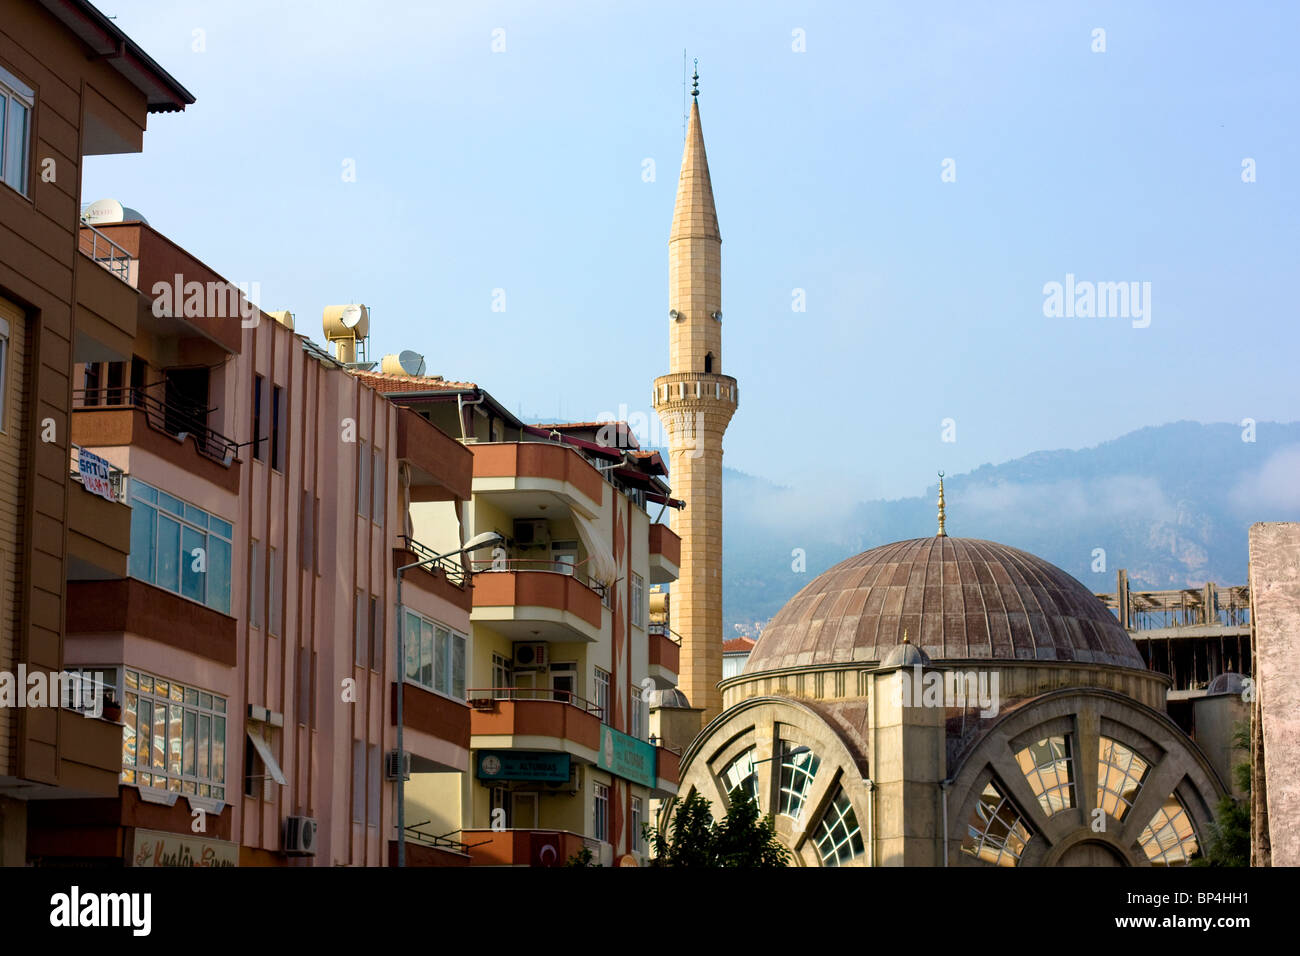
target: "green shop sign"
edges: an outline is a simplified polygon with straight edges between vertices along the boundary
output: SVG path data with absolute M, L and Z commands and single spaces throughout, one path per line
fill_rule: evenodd
M 484 750 L 477 753 L 477 779 L 488 781 L 509 780 L 547 782 L 564 782 L 570 779 L 570 755 L 565 753 Z
M 598 756 L 598 767 L 620 777 L 653 788 L 656 782 L 656 756 L 654 747 L 647 743 L 620 732 L 606 725 L 601 725 L 601 744 Z

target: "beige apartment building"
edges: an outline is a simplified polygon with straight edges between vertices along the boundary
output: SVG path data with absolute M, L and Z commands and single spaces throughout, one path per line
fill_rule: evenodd
M 650 627 L 649 589 L 676 579 L 680 558 L 680 539 L 659 519 L 683 504 L 672 498 L 661 456 L 641 449 L 624 423 L 601 422 L 528 425 L 473 383 L 399 373 L 356 373 L 365 383 L 455 436 L 473 453 L 473 495 L 467 503 L 411 503 L 413 534 L 443 552 L 485 531 L 500 533 L 505 545 L 466 566 L 473 572 L 468 701 L 471 708 L 471 772 L 435 775 L 407 786 L 408 816 L 464 843 L 475 865 L 557 865 L 588 848 L 595 863 L 631 865 L 646 859 L 640 825 L 651 823 L 651 802 L 676 793 L 678 754 L 652 740 L 649 711 L 652 694 L 676 685 L 679 645 L 667 629 Z

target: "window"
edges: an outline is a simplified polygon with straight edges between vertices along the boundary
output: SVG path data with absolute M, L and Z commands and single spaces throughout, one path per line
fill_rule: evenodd
M 386 460 L 382 451 L 376 448 L 373 460 L 372 502 L 371 513 L 372 518 L 378 525 L 383 526 L 386 507 Z
M 967 829 L 961 852 L 1000 866 L 1017 867 L 1031 832 L 1019 812 L 994 782 L 989 781 L 974 808 Z
M 1102 808 L 1114 819 L 1122 821 L 1135 800 L 1147 775 L 1149 764 L 1128 747 L 1108 737 L 1099 738 L 1099 760 L 1097 806 Z
M 505 699 L 510 696 L 509 689 L 512 685 L 512 666 L 510 660 L 494 652 L 491 657 L 492 663 L 492 680 L 493 696 L 498 699 Z
M 368 645 L 369 641 L 367 608 L 365 596 L 362 591 L 357 590 L 354 595 L 354 665 L 361 667 L 367 666 L 368 660 Z
M 31 114 L 34 107 L 34 91 L 7 70 L 0 68 L 0 179 L 23 195 L 28 195 L 28 158 Z
M 814 843 L 824 866 L 839 866 L 864 852 L 864 845 L 859 827 L 849 799 L 841 786 L 837 788 L 834 798 L 818 822 L 813 835 Z
M 128 572 L 131 576 L 213 608 L 226 614 L 230 613 L 232 536 L 232 524 L 133 478 L 130 482 L 131 538 Z
M 271 467 L 278 471 L 284 470 L 282 458 L 285 441 L 284 431 L 286 422 L 284 411 L 284 396 L 283 389 L 277 385 L 273 385 L 272 390 L 271 415 Z
M 374 596 L 370 596 L 369 667 L 374 670 L 379 670 L 382 659 L 385 636 L 385 622 L 384 605 Z
M 648 703 L 638 691 L 634 693 L 631 710 L 632 714 L 632 736 L 638 739 L 644 739 L 648 726 Z
M 100 402 L 100 363 L 88 363 L 84 366 L 83 379 L 83 404 L 87 406 L 98 406 Z
M 407 609 L 404 636 L 406 655 L 406 679 L 422 687 L 458 700 L 464 700 L 466 691 L 466 657 L 467 637 Z
M 1137 841 L 1153 866 L 1186 865 L 1198 854 L 1198 845 L 1196 835 L 1189 816 L 1177 795 L 1171 793 L 1162 806 L 1147 824 Z
M 631 846 L 634 851 L 639 852 L 643 851 L 644 839 L 642 830 L 643 816 L 642 798 L 634 796 L 631 799 Z
M 704 373 L 712 373 L 713 371 L 714 358 L 712 352 L 706 354 L 704 362 Z
M 368 748 L 368 802 L 367 821 L 370 826 L 378 826 L 380 822 L 381 796 L 380 751 L 377 744 L 370 744 Z
M 263 403 L 264 381 L 262 375 L 255 375 L 254 378 L 252 442 L 254 460 L 262 460 L 262 448 L 261 444 L 262 432 L 262 409 Z
M 225 754 L 227 734 L 226 698 L 137 671 L 128 669 L 124 671 L 122 783 L 225 800 Z
M 754 761 L 754 749 L 752 747 L 733 760 L 725 767 L 721 776 L 729 801 L 735 801 L 738 794 L 746 794 L 757 802 L 758 796 L 758 779 Z
M 370 480 L 371 469 L 365 440 L 361 438 L 358 442 L 357 489 L 357 510 L 359 515 L 363 517 L 369 517 L 368 511 L 370 503 Z
M 262 623 L 262 587 L 263 577 L 261 570 L 260 544 L 256 539 L 250 540 L 249 553 L 249 581 L 248 585 L 249 605 L 249 626 L 260 628 Z
M 596 839 L 608 842 L 608 820 L 609 786 L 595 782 L 594 787 L 593 814 L 593 829 L 592 836 Z
M 271 546 L 268 550 L 268 558 L 270 577 L 269 612 L 267 622 L 267 633 L 272 636 L 280 636 L 283 632 L 282 570 L 281 566 L 282 562 L 279 551 Z
M 1043 811 L 1048 816 L 1074 806 L 1074 786 L 1069 736 L 1057 735 L 1039 740 L 1016 753 L 1016 759 Z
M 363 741 L 354 739 L 352 753 L 352 821 L 359 824 L 365 821 L 365 811 L 366 782 L 365 775 L 365 746 Z
M 781 742 L 781 752 L 779 812 L 798 820 L 819 767 L 819 757 L 811 751 L 796 755 L 790 753 L 796 748 L 786 740 Z
M 4 432 L 6 428 L 7 388 L 7 366 L 10 349 L 10 326 L 8 320 L 0 316 L 0 432 Z
M 646 603 L 644 581 L 639 574 L 631 573 L 631 613 L 632 625 L 644 628 L 646 616 Z
M 594 670 L 594 685 L 595 703 L 598 709 L 601 722 L 610 723 L 609 705 L 610 701 L 610 674 L 597 666 Z

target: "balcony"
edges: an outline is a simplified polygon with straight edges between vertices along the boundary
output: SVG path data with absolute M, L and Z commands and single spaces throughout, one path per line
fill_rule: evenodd
M 655 796 L 676 795 L 680 781 L 680 772 L 681 752 L 661 745 L 656 745 L 656 783 Z
M 473 453 L 473 494 L 492 497 L 494 505 L 512 516 L 533 514 L 540 493 L 544 498 L 555 496 L 590 519 L 596 517 L 601 507 L 606 482 L 599 472 L 574 448 L 547 442 L 520 442 L 516 443 L 482 443 L 469 446 Z M 511 505 L 514 498 L 519 507 Z
M 58 718 L 59 759 L 60 763 L 59 787 L 71 793 L 90 796 L 117 796 L 122 761 L 123 731 L 120 722 L 86 716 L 71 709 L 61 708 L 56 711 Z
M 672 583 L 679 577 L 681 558 L 681 538 L 666 525 L 655 523 L 650 525 L 649 534 L 649 552 L 650 584 Z
M 440 597 L 464 611 L 471 611 L 472 597 L 465 568 L 459 562 L 446 558 L 439 558 L 435 552 L 406 535 L 399 535 L 393 553 L 395 569 L 422 561 L 430 562 L 404 572 L 404 586 L 417 588 L 433 595 Z
M 518 829 L 502 830 L 472 829 L 461 831 L 461 837 L 468 846 L 472 866 L 516 866 L 555 867 L 562 866 L 585 847 L 591 849 L 594 859 L 600 859 L 601 843 L 570 831 L 560 830 L 536 830 Z
M 596 764 L 602 724 L 600 710 L 595 704 L 564 691 L 541 688 L 473 688 L 468 691 L 471 709 L 471 749 L 516 749 L 566 752 L 589 764 Z
M 238 493 L 240 478 L 237 443 L 212 429 L 206 423 L 210 411 L 179 402 L 165 400 L 161 382 L 153 386 L 77 389 L 73 394 L 72 442 L 89 448 L 136 446 L 196 475 L 231 493 Z
M 406 737 L 404 745 L 413 755 L 412 772 L 467 772 L 469 765 L 469 753 L 471 733 L 471 711 L 468 705 L 420 687 L 409 682 L 403 682 L 403 727 L 431 738 L 428 748 L 421 748 L 417 738 Z M 390 725 L 397 726 L 397 685 L 392 683 L 390 695 Z
M 68 558 L 67 579 L 72 580 L 113 579 L 126 577 L 130 545 L 131 510 L 123 501 L 123 473 L 74 444 L 71 448 L 71 476 L 73 483 L 81 486 L 80 490 L 70 489 L 68 500 Z
M 411 500 L 420 502 L 458 500 L 468 500 L 472 493 L 474 469 L 474 455 L 470 450 L 409 408 L 399 408 L 397 422 L 397 457 L 411 466 Z
M 145 303 L 132 284 L 133 260 L 128 252 L 95 227 L 83 224 L 79 232 L 79 249 L 82 254 L 76 262 L 76 336 L 74 360 L 80 362 L 129 361 L 132 355 L 139 314 Z
M 602 598 L 600 593 L 573 574 L 552 570 L 530 570 L 538 561 L 506 561 L 504 569 L 499 562 L 476 573 L 472 590 L 471 621 L 487 623 L 512 640 L 525 640 L 567 642 L 575 641 L 596 642 L 600 640 L 602 628 Z
M 471 857 L 462 844 L 444 840 L 443 844 L 421 843 L 409 835 L 405 844 L 407 867 L 462 867 L 471 865 Z M 390 840 L 388 844 L 388 866 L 393 867 L 398 866 L 398 841 Z
M 215 610 L 137 579 L 127 578 L 110 581 L 73 581 L 69 583 L 67 603 L 67 634 L 112 635 L 121 643 L 121 636 L 131 633 L 233 668 L 236 664 L 236 619 Z
M 648 638 L 648 654 L 649 676 L 654 679 L 657 687 L 666 688 L 676 685 L 680 666 L 680 641 L 673 636 L 666 625 L 651 623 Z

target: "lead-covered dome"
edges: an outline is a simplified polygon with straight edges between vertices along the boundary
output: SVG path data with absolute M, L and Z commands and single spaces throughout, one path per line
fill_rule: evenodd
M 898 542 L 866 551 L 825 571 L 796 594 L 767 625 L 747 661 L 743 674 L 796 666 L 883 660 L 889 651 L 907 640 L 931 659 L 973 659 L 1069 661 L 1147 669 L 1132 640 L 1105 606 L 1077 579 L 1033 554 L 986 540 L 938 536 Z

